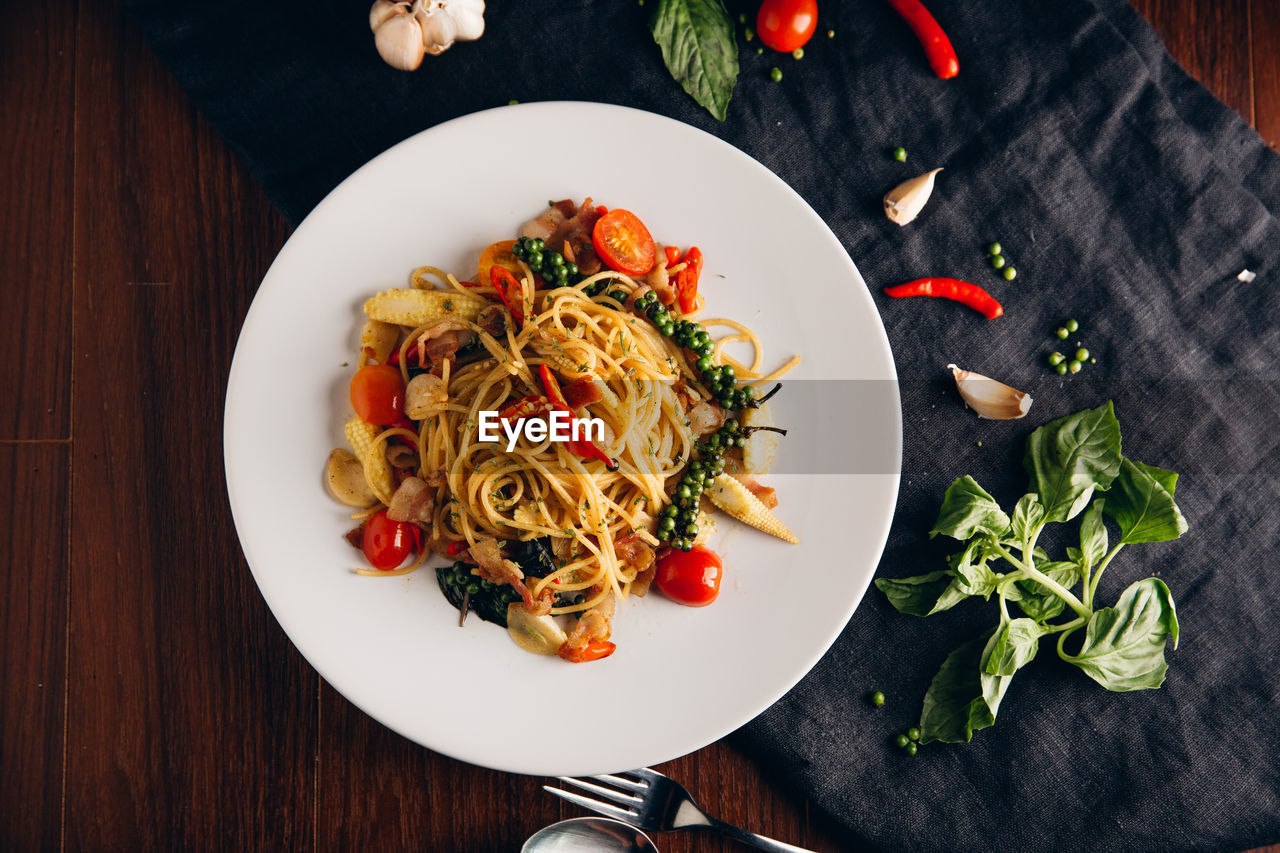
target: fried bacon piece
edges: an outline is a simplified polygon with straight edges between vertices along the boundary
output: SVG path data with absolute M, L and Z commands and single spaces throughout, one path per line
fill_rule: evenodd
M 431 525 L 435 502 L 433 490 L 422 480 L 416 477 L 409 477 L 402 482 L 394 494 L 387 510 L 387 517 L 393 521 L 410 522 L 426 526 Z

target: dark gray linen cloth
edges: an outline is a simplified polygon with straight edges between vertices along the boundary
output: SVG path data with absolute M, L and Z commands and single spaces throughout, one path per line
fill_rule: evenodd
M 910 32 L 882 2 L 822 2 L 819 32 L 799 62 L 740 41 L 742 71 L 726 122 L 715 122 L 670 80 L 645 25 L 654 3 L 490 3 L 486 35 L 403 75 L 379 61 L 366 26 L 366 4 L 319 3 L 301 15 L 293 5 L 130 0 L 125 6 L 198 107 L 243 157 L 284 215 L 296 223 L 337 183 L 375 154 L 425 127 L 512 100 L 604 100 L 665 114 L 708 130 L 763 162 L 801 193 L 841 239 L 876 295 L 899 369 L 905 430 L 901 495 L 880 575 L 901 576 L 938 569 L 948 546 L 925 538 L 947 484 L 967 472 L 1009 504 L 1025 489 L 1019 460 L 1027 433 L 1054 417 L 1114 399 L 1129 456 L 1182 473 L 1177 495 L 1191 531 L 1177 542 L 1129 548 L 1116 559 L 1099 594 L 1107 602 L 1137 578 L 1157 573 L 1172 588 L 1182 621 L 1182 640 L 1161 690 L 1112 695 L 1047 652 L 1014 679 L 996 725 L 962 746 L 930 745 L 912 760 L 890 744 L 914 720 L 926 687 L 947 652 L 991 624 L 993 605 L 968 604 L 927 620 L 897 614 L 873 588 L 832 650 L 797 687 L 734 738 L 845 826 L 850 847 L 892 850 L 1219 850 L 1280 841 L 1280 640 L 1273 614 L 1280 597 L 1280 367 L 1280 308 L 1275 295 L 1280 269 L 1280 159 L 1244 123 L 1175 65 L 1145 22 L 1121 0 L 931 2 L 961 56 L 958 79 L 935 80 Z M 1024 421 L 980 422 L 961 407 L 945 366 L 952 361 L 1032 392 L 1037 401 Z M 1005 304 L 1006 316 L 995 322 L 941 300 L 889 301 L 880 287 L 939 273 L 980 282 Z M 915 224 L 900 230 L 879 214 L 880 195 L 901 179 L 935 165 L 946 167 L 930 207 Z M 1098 363 L 1062 379 L 1044 367 L 1054 328 L 1071 316 Z M 1008 283 L 985 266 L 981 246 L 1000 240 L 1020 273 Z M 566 127 L 563 137 L 538 144 L 586 144 L 590 129 Z M 866 699 L 877 688 L 890 698 L 878 711 Z M 905 167 L 887 156 L 899 144 L 910 153 Z M 1259 274 L 1251 285 L 1235 279 L 1245 267 Z

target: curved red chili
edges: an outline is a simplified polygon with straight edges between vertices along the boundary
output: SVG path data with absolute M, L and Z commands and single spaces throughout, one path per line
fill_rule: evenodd
M 908 23 L 923 47 L 929 62 L 935 74 L 942 79 L 947 79 L 957 76 L 959 68 L 957 57 L 949 39 L 937 21 L 920 0 L 887 0 L 896 12 Z
M 539 369 L 539 377 L 551 405 L 555 408 L 573 415 L 574 411 L 568 404 L 553 373 L 546 364 L 540 364 Z M 601 460 L 609 471 L 618 469 L 618 463 L 599 448 L 589 439 L 572 439 L 566 442 L 569 451 L 582 458 Z
M 523 328 L 524 317 L 523 287 L 507 269 L 495 264 L 491 267 L 490 274 L 491 282 L 496 290 L 500 300 L 512 315 L 518 328 Z
M 938 297 L 957 301 L 980 312 L 990 320 L 1003 315 L 1003 309 L 999 302 L 978 285 L 952 278 L 933 277 L 918 279 L 883 290 L 887 295 L 895 298 L 921 296 Z

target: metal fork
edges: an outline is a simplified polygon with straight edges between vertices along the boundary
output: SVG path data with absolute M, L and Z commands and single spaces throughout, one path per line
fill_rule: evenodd
M 605 774 L 589 777 L 594 781 L 564 776 L 558 777 L 561 782 L 580 788 L 610 802 L 547 786 L 543 789 L 579 806 L 628 823 L 646 831 L 665 831 L 689 828 L 712 829 L 726 836 L 759 849 L 779 853 L 814 853 L 805 849 L 773 840 L 728 824 L 708 815 L 699 808 L 682 785 L 651 769 L 643 768 L 616 774 Z

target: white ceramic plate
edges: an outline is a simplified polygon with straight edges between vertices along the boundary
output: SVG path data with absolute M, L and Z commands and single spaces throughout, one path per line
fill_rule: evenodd
M 698 749 L 739 727 L 777 700 L 809 670 L 839 634 L 868 586 L 886 539 L 897 495 L 901 431 L 895 374 L 887 339 L 866 286 L 838 240 L 800 197 L 763 166 L 710 134 L 653 114 L 596 103 L 543 103 L 502 108 L 467 116 L 416 135 L 377 157 L 336 188 L 301 224 L 271 267 L 246 318 L 232 365 L 225 412 L 225 462 L 231 506 L 243 549 L 264 597 L 293 643 L 335 689 L 382 723 L 424 746 L 468 762 L 513 772 L 542 775 L 599 773 L 658 763 Z M 438 589 L 433 570 L 387 579 L 355 575 L 360 556 L 342 540 L 351 523 L 323 486 L 322 467 L 350 412 L 346 394 L 367 296 L 405 283 L 410 269 L 426 263 L 468 274 L 485 244 L 510 236 L 549 199 L 585 196 L 638 213 L 658 240 L 702 247 L 708 313 L 746 321 L 758 331 L 773 362 L 802 353 L 795 379 L 880 380 L 822 385 L 854 411 L 861 426 L 808 416 L 789 440 L 807 448 L 850 430 L 846 445 L 873 446 L 874 473 L 817 474 L 821 467 L 769 478 L 782 499 L 778 512 L 803 543 L 793 547 L 724 518 L 718 546 L 727 567 L 721 595 L 710 608 L 685 608 L 655 594 L 623 604 L 614 623 L 615 655 L 582 666 L 524 653 L 501 628 L 471 618 L 464 629 Z M 787 415 L 786 390 L 777 400 L 779 419 Z

